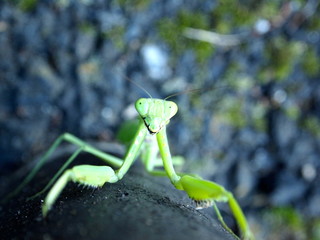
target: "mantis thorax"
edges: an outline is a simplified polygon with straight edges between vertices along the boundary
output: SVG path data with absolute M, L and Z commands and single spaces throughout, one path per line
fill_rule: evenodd
M 160 99 L 146 98 L 141 98 L 136 101 L 135 106 L 137 111 L 143 120 L 150 133 L 153 134 L 158 133 L 164 126 L 168 124 L 171 118 L 177 113 L 178 109 L 177 105 L 173 102 Z

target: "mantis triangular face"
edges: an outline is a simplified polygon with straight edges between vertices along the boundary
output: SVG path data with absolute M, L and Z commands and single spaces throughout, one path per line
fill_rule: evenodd
M 177 105 L 173 102 L 160 99 L 146 98 L 141 98 L 136 101 L 135 106 L 137 111 L 143 120 L 150 133 L 153 134 L 158 133 L 165 125 L 169 123 L 170 119 L 177 113 L 178 109 Z

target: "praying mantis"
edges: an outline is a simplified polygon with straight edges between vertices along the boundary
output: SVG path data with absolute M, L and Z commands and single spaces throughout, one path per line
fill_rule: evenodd
M 24 180 L 8 197 L 10 198 L 20 192 L 25 185 L 29 183 L 59 145 L 64 141 L 68 142 L 77 146 L 78 148 L 69 158 L 41 192 L 37 193 L 35 197 L 49 190 L 42 206 L 42 216 L 46 217 L 68 182 L 71 181 L 81 184 L 93 187 L 101 187 L 106 183 L 114 183 L 120 181 L 125 175 L 139 154 L 141 154 L 142 161 L 147 171 L 151 174 L 158 176 L 167 176 L 176 189 L 184 191 L 195 203 L 198 209 L 213 206 L 220 221 L 224 228 L 239 239 L 225 223 L 215 203 L 216 202 L 227 202 L 242 234 L 241 239 L 252 240 L 254 239 L 245 216 L 241 208 L 231 192 L 227 191 L 223 186 L 211 181 L 204 180 L 197 176 L 184 173 L 177 173 L 174 168 L 175 162 L 175 158 L 171 156 L 166 132 L 166 128 L 169 123 L 171 118 L 178 112 L 178 106 L 172 101 L 159 99 L 155 99 L 150 96 L 150 98 L 140 98 L 135 103 L 135 107 L 140 117 L 139 125 L 131 144 L 123 160 L 119 158 L 99 150 L 86 143 L 70 133 L 65 133 L 56 139 L 49 149 L 43 156 Z M 82 152 L 87 152 L 97 157 L 109 165 L 108 166 L 80 165 L 67 169 L 68 165 Z M 157 155 L 160 153 L 162 161 L 163 171 L 155 170 L 158 160 Z M 155 140 L 150 143 L 142 144 L 148 135 Z

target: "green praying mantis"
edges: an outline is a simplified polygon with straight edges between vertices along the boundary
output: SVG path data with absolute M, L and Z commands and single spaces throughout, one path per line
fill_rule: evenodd
M 123 160 L 119 158 L 101 151 L 91 146 L 73 135 L 66 133 L 57 138 L 50 148 L 43 156 L 24 180 L 8 197 L 10 198 L 20 192 L 25 185 L 29 183 L 57 147 L 64 141 L 71 143 L 79 147 L 70 157 L 41 192 L 37 193 L 34 197 L 38 196 L 48 190 L 49 191 L 45 198 L 42 208 L 42 213 L 45 218 L 48 213 L 67 184 L 70 181 L 93 187 L 101 187 L 106 183 L 113 183 L 117 182 L 123 178 L 135 160 L 141 152 L 143 146 L 142 162 L 143 162 L 147 171 L 152 174 L 158 176 L 167 176 L 176 189 L 184 191 L 195 203 L 198 209 L 213 206 L 220 221 L 224 228 L 239 239 L 225 223 L 215 203 L 216 202 L 227 202 L 241 232 L 241 239 L 252 240 L 254 239 L 245 216 L 241 208 L 231 192 L 228 191 L 220 185 L 211 181 L 204 180 L 197 176 L 183 173 L 177 173 L 174 168 L 175 162 L 175 158 L 171 156 L 166 131 L 166 127 L 169 123 L 171 118 L 177 113 L 178 107 L 174 102 L 160 99 L 155 99 L 150 96 L 150 98 L 141 98 L 136 101 L 135 107 L 140 117 L 140 122 L 136 134 Z M 67 170 L 68 165 L 82 152 L 86 152 L 92 154 L 107 163 L 110 166 L 78 165 Z M 157 155 L 160 154 L 164 171 L 154 170 L 158 160 Z M 148 134 L 156 140 L 157 144 L 143 144 L 143 143 Z

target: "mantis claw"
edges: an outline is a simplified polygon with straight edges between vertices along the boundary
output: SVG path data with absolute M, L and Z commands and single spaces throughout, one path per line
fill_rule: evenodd
M 106 166 L 79 165 L 72 168 L 73 169 L 66 170 L 53 186 L 46 197 L 43 204 L 42 209 L 42 215 L 45 217 L 59 196 L 66 185 L 70 181 L 77 182 L 81 184 L 93 187 L 99 187 L 103 186 L 106 182 L 113 183 L 118 181 L 119 179 L 117 175 L 114 170 L 110 167 Z
M 195 208 L 198 210 L 205 208 L 209 208 L 209 207 L 213 206 L 214 202 L 213 200 L 196 200 L 192 199 L 196 206 Z
M 180 182 L 182 186 L 184 191 L 188 194 L 189 197 L 199 202 L 202 201 L 212 201 L 214 200 L 223 202 L 227 202 L 229 199 L 229 192 L 227 191 L 221 186 L 213 182 L 204 180 L 199 178 L 193 177 L 189 175 L 186 175 L 181 178 Z
M 249 228 L 249 226 L 243 213 L 238 203 L 234 197 L 232 193 L 229 192 L 222 186 L 210 181 L 188 175 L 183 175 L 179 182 L 184 190 L 188 195 L 196 204 L 196 209 L 200 209 L 209 207 L 214 206 L 217 214 L 223 226 L 227 226 L 224 222 L 218 209 L 215 205 L 215 201 L 222 202 L 228 202 L 231 210 L 243 235 L 245 240 L 250 240 L 254 239 L 254 238 Z M 225 228 L 229 231 L 232 231 L 227 227 Z

